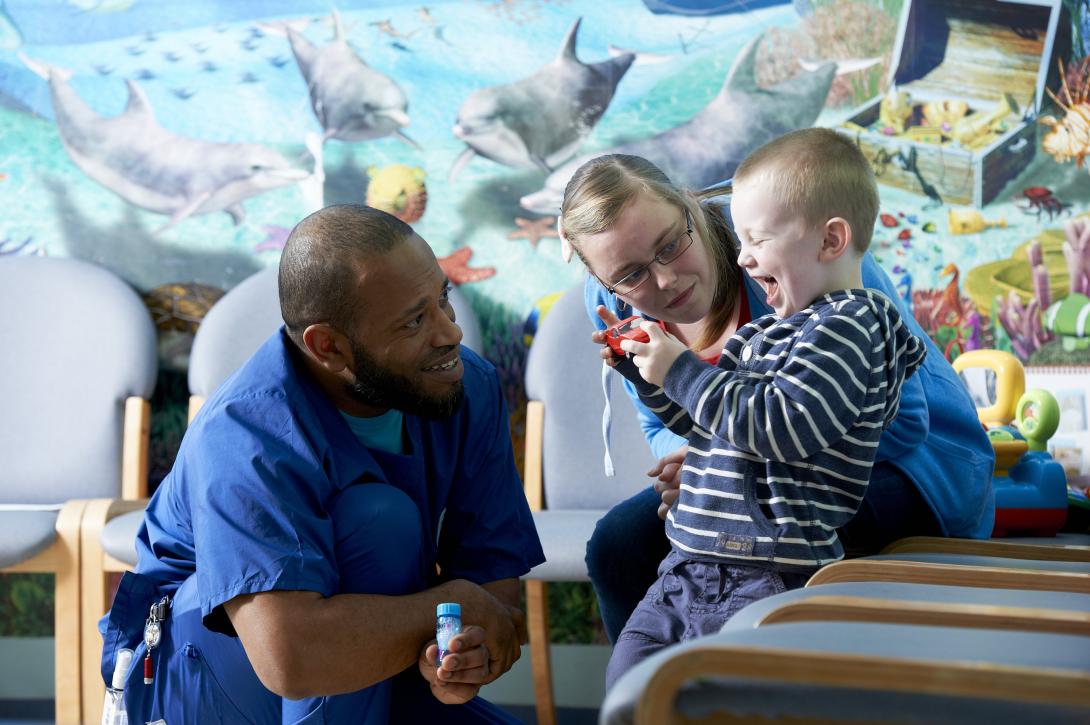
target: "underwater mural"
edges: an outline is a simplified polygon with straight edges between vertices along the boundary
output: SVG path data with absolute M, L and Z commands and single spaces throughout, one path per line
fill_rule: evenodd
M 1086 313 L 1090 280 L 1090 0 L 1041 0 L 997 3 L 990 0 L 822 0 L 783 2 L 624 0 L 386 0 L 274 0 L 226 2 L 7 0 L 0 5 L 0 185 L 8 201 L 0 226 L 0 255 L 76 256 L 111 269 L 145 296 L 164 330 L 192 332 L 208 302 L 263 266 L 276 264 L 288 232 L 301 217 L 325 204 L 351 202 L 379 205 L 415 225 L 478 313 L 489 356 L 501 370 L 516 419 L 522 400 L 521 375 L 532 330 L 554 296 L 583 279 L 578 260 L 565 261 L 555 228 L 560 196 L 574 169 L 587 158 L 612 150 L 646 155 L 684 185 L 703 187 L 725 181 L 747 152 L 780 133 L 811 125 L 830 126 L 857 140 L 878 173 L 883 204 L 871 249 L 947 357 L 986 346 L 1011 351 L 1029 365 L 1090 366 Z M 175 339 L 163 349 L 164 369 L 185 369 L 186 346 Z

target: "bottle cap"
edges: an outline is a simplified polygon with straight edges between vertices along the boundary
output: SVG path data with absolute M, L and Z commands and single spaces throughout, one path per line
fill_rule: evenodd
M 116 690 L 124 690 L 126 679 L 134 653 L 132 649 L 126 648 L 122 648 L 117 651 L 115 661 L 115 665 L 112 677 L 111 687 Z
M 455 616 L 460 618 L 461 614 L 460 604 L 456 603 L 442 603 L 437 606 L 437 617 L 448 616 Z

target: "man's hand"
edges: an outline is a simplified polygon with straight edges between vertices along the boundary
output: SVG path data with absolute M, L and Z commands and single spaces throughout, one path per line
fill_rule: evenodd
M 658 508 L 658 516 L 665 521 L 668 512 L 678 499 L 681 476 L 681 468 L 689 446 L 685 445 L 675 451 L 662 458 L 646 475 L 658 478 L 653 485 L 655 491 L 661 495 L 661 502 Z
M 640 327 L 648 334 L 650 339 L 646 344 L 627 339 L 620 342 L 620 348 L 633 355 L 633 361 L 645 381 L 658 386 L 662 386 L 666 373 L 679 356 L 687 350 L 686 346 L 673 336 L 663 331 L 657 324 L 646 320 L 640 323 Z
M 486 588 L 472 585 L 473 595 L 461 599 L 462 617 L 467 632 L 472 624 L 482 631 L 483 644 L 488 655 L 488 678 L 484 682 L 490 682 L 509 670 L 521 655 L 521 646 L 528 638 L 524 613 L 519 609 L 496 597 Z
M 476 696 L 482 685 L 497 678 L 490 673 L 489 653 L 485 643 L 485 631 L 479 626 L 471 625 L 458 635 L 451 638 L 449 651 L 441 665 L 437 666 L 438 649 L 435 639 L 428 643 L 419 657 L 418 666 L 422 675 L 429 684 L 433 695 L 443 704 L 463 704 Z

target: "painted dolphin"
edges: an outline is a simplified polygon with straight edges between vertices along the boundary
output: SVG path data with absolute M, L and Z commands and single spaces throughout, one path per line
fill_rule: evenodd
M 757 50 L 762 36 L 757 36 L 739 53 L 720 91 L 712 101 L 687 122 L 647 139 L 627 143 L 611 149 L 577 157 L 559 168 L 547 177 L 544 188 L 521 198 L 521 205 L 528 210 L 539 213 L 558 214 L 565 186 L 578 167 L 591 158 L 608 153 L 622 153 L 644 156 L 661 168 L 676 184 L 697 190 L 730 177 L 741 160 L 751 151 L 768 141 L 787 132 L 812 125 L 823 107 L 837 69 L 836 62 L 825 62 L 812 72 L 804 70 L 792 78 L 766 89 L 757 86 L 754 67 Z
M 474 156 L 479 155 L 510 167 L 539 169 L 547 174 L 571 157 L 605 112 L 620 81 L 635 59 L 635 54 L 626 52 L 596 64 L 585 64 L 576 58 L 575 45 L 581 19 L 577 19 L 567 33 L 556 58 L 531 76 L 509 84 L 480 89 L 471 93 L 460 108 L 452 134 L 468 145 L 452 166 L 449 177 L 452 182 Z
M 324 131 L 324 138 L 346 141 L 362 141 L 393 134 L 415 148 L 420 147 L 400 130 L 409 124 L 407 97 L 399 85 L 389 77 L 367 65 L 348 44 L 339 13 L 333 9 L 334 39 L 328 45 L 319 48 L 310 43 L 293 24 L 282 24 L 301 73 L 307 84 L 313 110 Z
M 63 146 L 76 165 L 91 178 L 137 207 L 171 217 L 158 233 L 193 215 L 225 210 L 237 225 L 246 215 L 240 202 L 252 196 L 297 182 L 310 176 L 310 172 L 291 163 L 275 150 L 256 144 L 214 143 L 177 135 L 158 125 L 143 90 L 132 81 L 126 81 L 129 93 L 128 105 L 120 115 L 110 118 L 101 117 L 79 97 L 68 82 L 72 72 L 38 63 L 20 54 L 20 58 L 33 71 L 48 81 L 57 126 Z

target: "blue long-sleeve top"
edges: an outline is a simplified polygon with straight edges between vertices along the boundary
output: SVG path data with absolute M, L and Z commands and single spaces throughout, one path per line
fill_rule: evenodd
M 883 292 L 896 306 L 909 330 L 924 342 L 927 354 L 918 372 L 906 381 L 902 387 L 899 413 L 880 438 L 876 459 L 894 465 L 913 481 L 935 515 L 945 535 L 975 538 L 989 538 L 994 524 L 994 496 L 991 485 L 994 456 L 992 446 L 977 418 L 975 407 L 963 383 L 911 314 L 889 278 L 868 252 L 862 263 L 862 280 L 865 287 Z M 662 458 L 688 442 L 670 431 L 639 400 L 635 388 L 626 380 L 624 387 L 637 411 L 642 429 L 654 455 Z M 604 305 L 621 318 L 634 314 L 651 317 L 629 307 L 621 308 L 617 301 L 593 276 L 587 275 L 584 291 L 587 314 L 598 329 L 605 329 L 595 311 L 598 305 Z M 761 288 L 742 272 L 748 303 L 753 318 L 770 313 Z
M 683 353 L 668 370 L 662 387 L 644 381 L 630 358 L 619 359 L 616 369 L 635 385 L 642 401 L 676 434 L 688 439 L 689 447 L 682 469 L 679 499 L 666 518 L 666 533 L 674 548 L 685 558 L 769 563 L 776 568 L 807 573 L 844 556 L 835 530 L 848 522 L 862 504 L 881 433 L 897 416 L 902 383 L 917 369 L 925 355 L 922 341 L 909 332 L 889 298 L 868 289 L 831 292 L 784 320 L 769 314 L 743 326 L 728 340 L 716 365 L 708 365 L 690 352 Z

